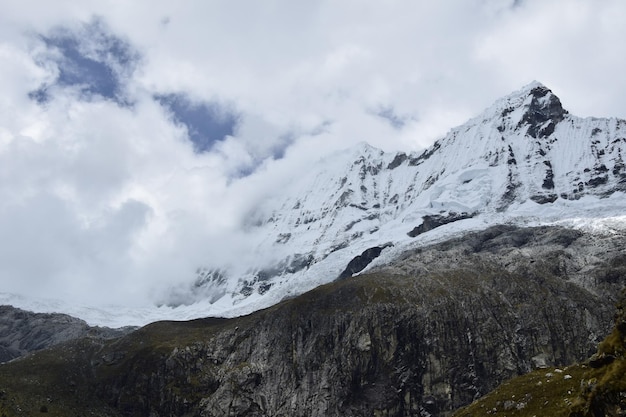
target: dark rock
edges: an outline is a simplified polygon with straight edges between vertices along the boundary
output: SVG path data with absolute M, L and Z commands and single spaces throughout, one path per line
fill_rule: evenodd
M 257 290 L 260 295 L 262 295 L 266 293 L 271 288 L 273 284 L 265 282 L 264 282 L 260 284 L 258 290 Z
M 594 171 L 599 174 L 601 173 L 605 173 L 609 171 L 609 169 L 605 166 L 607 165 L 602 164 L 601 165 L 594 167 Z
M 431 147 L 423 152 L 423 153 L 416 157 L 411 157 L 409 160 L 409 166 L 415 166 L 419 165 L 428 159 L 433 155 L 437 153 L 437 152 L 441 147 L 441 141 L 436 141 Z
M 535 195 L 530 197 L 531 200 L 539 204 L 545 204 L 552 203 L 558 199 L 558 195 L 554 194 L 549 194 L 545 195 Z
M 555 187 L 553 179 L 554 179 L 554 174 L 553 172 L 551 163 L 548 161 L 544 161 L 544 164 L 548 167 L 542 186 L 542 188 L 551 190 Z
M 563 120 L 568 111 L 563 109 L 560 99 L 544 86 L 539 86 L 532 89 L 530 93 L 532 97 L 531 102 L 519 123 L 518 128 L 524 125 L 528 125 L 527 134 L 534 138 L 544 138 L 550 136 L 554 131 L 556 124 Z
M 464 239 L 471 248 L 473 253 L 486 252 L 495 252 L 505 247 L 519 248 L 528 244 L 535 235 L 535 232 L 531 229 L 517 228 L 513 226 L 501 225 L 491 227 L 480 233 L 470 234 Z
M 600 368 L 610 364 L 614 362 L 616 358 L 612 355 L 608 354 L 594 354 L 588 361 L 589 365 L 593 368 Z
M 277 235 L 276 243 L 283 244 L 287 243 L 291 237 L 291 233 L 279 233 L 278 237 Z
M 389 164 L 386 169 L 394 169 L 398 167 L 408 159 L 408 156 L 404 153 L 398 153 L 394 158 Z
M 588 364 L 592 369 L 584 374 L 580 384 L 581 390 L 579 397 L 570 411 L 569 417 L 623 416 L 626 409 L 626 391 L 624 381 L 626 381 L 626 289 L 623 289 L 620 299 L 617 304 L 615 319 L 615 325 L 612 332 L 599 344 L 597 352 L 589 359 Z
M 441 226 L 460 220 L 471 218 L 473 217 L 473 214 L 465 213 L 456 213 L 452 212 L 447 215 L 427 215 L 422 217 L 423 223 L 410 231 L 406 234 L 411 237 L 415 237 L 419 235 L 427 232 Z
M 592 178 L 588 181 L 585 184 L 591 187 L 597 187 L 597 186 L 606 184 L 608 181 L 608 176 L 604 175 L 606 176 L 601 176 Z
M 366 249 L 362 254 L 357 256 L 350 261 L 347 266 L 345 270 L 339 275 L 338 279 L 342 279 L 353 276 L 352 275 L 361 271 L 370 264 L 373 260 L 379 256 L 382 250 L 392 245 L 389 243 L 382 246 L 378 246 Z
M 552 244 L 560 246 L 565 249 L 575 242 L 580 239 L 585 235 L 582 231 L 578 230 L 563 228 L 554 228 L 547 236 L 545 240 L 546 244 Z

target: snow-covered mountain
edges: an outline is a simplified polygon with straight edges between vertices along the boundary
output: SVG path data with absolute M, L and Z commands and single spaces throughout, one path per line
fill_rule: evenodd
M 388 261 L 407 248 L 496 223 L 544 223 L 565 222 L 580 226 L 624 227 L 623 208 L 626 202 L 626 168 L 623 158 L 626 147 L 626 121 L 613 118 L 579 118 L 568 113 L 554 94 L 542 84 L 534 82 L 495 103 L 478 116 L 455 128 L 422 153 L 386 153 L 364 143 L 320 161 L 316 169 L 295 180 L 279 195 L 265 201 L 247 219 L 247 229 L 257 253 L 252 264 L 208 264 L 198 270 L 198 278 L 190 287 L 173 289 L 157 312 L 148 314 L 150 318 L 187 318 L 211 315 L 231 316 L 250 312 L 320 285 Z M 142 324 L 131 319 L 127 324 Z M 83 318 L 90 313 L 77 313 Z
M 585 211 L 591 200 L 578 204 L 570 204 L 586 196 L 594 196 L 596 201 L 626 190 L 626 173 L 623 157 L 626 146 L 626 121 L 617 119 L 580 118 L 569 114 L 562 106 L 558 97 L 540 83 L 534 82 L 499 100 L 477 117 L 454 129 L 421 154 L 385 153 L 364 143 L 320 162 L 317 169 L 292 184 L 281 197 L 269 200 L 250 215 L 250 234 L 258 238 L 258 252 L 264 256 L 268 263 L 252 267 L 249 272 L 238 277 L 228 276 L 228 267 L 208 268 L 198 280 L 195 291 L 203 297 L 226 297 L 234 306 L 248 303 L 272 292 L 286 297 L 292 291 L 300 291 L 359 271 L 384 249 L 409 244 L 417 236 L 440 225 L 464 220 L 468 225 L 483 222 L 505 221 L 521 215 L 532 215 L 539 220 L 549 214 L 544 205 L 558 207 L 558 212 L 570 207 Z M 353 265 L 348 269 L 349 261 L 361 255 Z

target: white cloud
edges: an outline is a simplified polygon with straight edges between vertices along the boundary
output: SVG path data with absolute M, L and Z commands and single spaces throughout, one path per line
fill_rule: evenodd
M 573 113 L 583 116 L 612 116 L 625 117 L 623 92 L 626 87 L 626 81 L 618 75 L 619 68 L 626 64 L 622 39 L 626 36 L 626 28 L 619 23 L 626 17 L 626 3 L 608 0 L 596 2 L 578 0 L 545 2 L 528 1 L 499 20 L 477 45 L 477 55 L 495 81 L 510 89 L 524 79 L 534 78 L 552 88 Z
M 493 100 L 535 79 L 552 87 L 573 114 L 626 117 L 625 80 L 623 76 L 626 4 L 618 0 L 539 1 L 453 0 L 437 2 L 389 1 L 232 2 L 170 1 L 58 1 L 27 0 L 0 5 L 0 236 L 0 291 L 30 292 L 100 302 L 145 300 L 171 282 L 190 280 L 197 265 L 243 256 L 247 239 L 240 226 L 245 216 L 261 198 L 271 194 L 326 153 L 364 141 L 387 150 L 419 150 L 490 104 Z M 96 96 L 86 99 L 72 86 L 49 87 L 53 99 L 41 106 L 29 99 L 28 94 L 43 85 L 51 86 L 60 72 L 53 62 L 41 62 L 43 44 L 36 37 L 61 27 L 76 31 L 98 16 L 114 36 L 129 44 L 142 57 L 135 71 L 119 72 L 131 106 L 124 107 Z M 185 132 L 153 98 L 154 94 L 183 94 L 195 100 L 229 105 L 242 117 L 233 134 L 201 155 L 194 152 Z M 405 122 L 400 128 L 379 115 L 380 109 L 390 109 Z

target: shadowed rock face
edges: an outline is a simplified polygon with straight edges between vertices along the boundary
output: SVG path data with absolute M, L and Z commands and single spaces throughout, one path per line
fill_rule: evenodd
M 0 402 L 0 412 L 14 412 L 16 405 L 32 404 L 35 413 L 44 399 L 50 398 L 49 412 L 78 413 L 92 412 L 97 415 L 152 416 L 182 415 L 205 416 L 408 416 L 423 415 L 442 416 L 484 394 L 504 380 L 543 365 L 563 365 L 589 357 L 610 328 L 614 309 L 611 299 L 624 277 L 604 281 L 593 277 L 614 276 L 621 266 L 619 259 L 625 240 L 623 236 L 591 237 L 575 231 L 556 228 L 524 229 L 497 227 L 405 254 L 386 269 L 332 283 L 263 311 L 242 318 L 155 323 L 119 339 L 107 342 L 83 339 L 0 366 L 0 386 L 7 388 Z M 569 252 L 582 250 L 575 259 Z
M 428 215 L 422 217 L 422 224 L 414 228 L 406 234 L 410 237 L 414 237 L 432 230 L 436 228 L 456 221 L 461 220 L 467 219 L 473 217 L 473 214 L 463 213 L 460 214 L 452 212 L 445 215 Z
M 579 399 L 573 406 L 569 417 L 623 416 L 626 411 L 626 288 L 622 293 L 621 298 L 617 305 L 617 310 L 615 316 L 615 325 L 611 334 L 604 339 L 598 346 L 598 351 L 587 362 L 591 368 L 583 375 Z

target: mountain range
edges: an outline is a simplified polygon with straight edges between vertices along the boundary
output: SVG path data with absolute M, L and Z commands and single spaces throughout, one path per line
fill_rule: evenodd
M 204 300 L 205 313 L 230 316 L 250 312 L 326 283 L 358 273 L 377 264 L 375 258 L 382 256 L 378 264 L 386 262 L 410 247 L 451 237 L 461 232 L 503 223 L 534 224 L 561 222 L 569 219 L 620 215 L 626 183 L 626 167 L 623 160 L 626 149 L 626 121 L 618 119 L 578 118 L 564 109 L 558 97 L 542 84 L 534 82 L 495 103 L 478 116 L 455 128 L 422 153 L 386 153 L 365 143 L 320 161 L 316 168 L 263 202 L 247 219 L 247 228 L 254 253 L 248 260 L 235 266 L 209 263 L 200 269 L 193 285 L 172 291 L 163 302 L 170 305 L 191 304 Z
M 624 364 L 624 298 L 618 306 L 618 320 L 611 334 L 616 301 L 626 281 L 626 172 L 622 156 L 626 143 L 626 120 L 581 118 L 569 114 L 554 93 L 535 81 L 495 103 L 478 116 L 461 125 L 421 153 L 385 153 L 366 144 L 332 155 L 255 208 L 245 221 L 252 252 L 237 265 L 212 261 L 199 268 L 194 283 L 170 290 L 158 309 L 110 314 L 105 310 L 73 310 L 90 324 L 150 324 L 138 329 L 107 330 L 63 315 L 37 315 L 7 307 L 0 309 L 0 351 L 9 362 L 0 365 L 0 413 L 5 415 L 188 416 L 439 416 L 528 415 L 573 416 L 621 415 L 626 389 L 618 382 L 626 379 Z M 28 306 L 31 301 L 3 296 L 0 301 Z M 184 321 L 155 321 L 165 318 L 202 318 Z
M 329 156 L 260 203 L 245 219 L 246 240 L 249 249 L 234 262 L 209 258 L 184 285 L 173 286 L 162 294 L 157 307 L 144 309 L 99 309 L 0 294 L 0 302 L 39 312 L 62 312 L 80 317 L 92 325 L 110 326 L 143 325 L 158 319 L 188 319 L 209 316 L 232 317 L 256 311 L 319 286 L 390 262 L 406 250 L 498 224 L 531 225 L 552 224 L 586 228 L 621 227 L 626 187 L 626 166 L 623 159 L 626 146 L 626 121 L 614 118 L 581 118 L 570 114 L 551 90 L 537 81 L 500 99 L 476 117 L 457 127 L 421 153 L 386 153 L 365 143 Z

